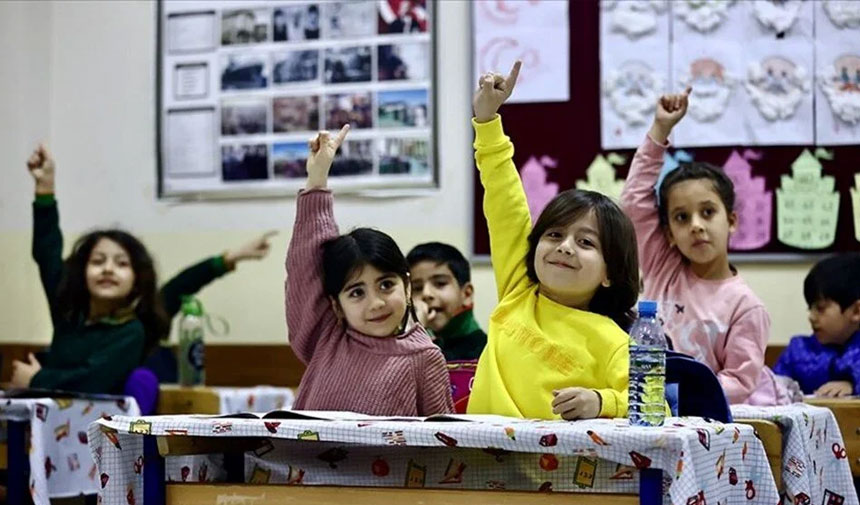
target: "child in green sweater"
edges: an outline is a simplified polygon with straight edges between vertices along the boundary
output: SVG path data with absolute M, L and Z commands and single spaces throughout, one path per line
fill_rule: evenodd
M 169 331 L 171 316 L 177 312 L 182 295 L 194 293 L 215 278 L 234 268 L 238 260 L 263 257 L 268 251 L 268 234 L 222 256 L 206 260 L 181 272 L 159 292 L 153 259 L 143 244 L 131 234 L 117 229 L 98 230 L 80 237 L 66 261 L 62 260 L 63 241 L 54 191 L 55 162 L 46 149 L 40 145 L 26 162 L 35 182 L 33 253 L 48 300 L 54 331 L 50 350 L 41 364 L 31 353 L 26 362 L 13 361 L 12 386 L 64 390 L 94 393 L 120 393 L 129 374 Z

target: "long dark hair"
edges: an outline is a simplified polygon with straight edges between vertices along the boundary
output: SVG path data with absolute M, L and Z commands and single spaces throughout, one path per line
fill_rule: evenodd
M 126 300 L 127 306 L 134 304 L 134 311 L 137 318 L 143 325 L 146 336 L 146 349 L 151 349 L 161 339 L 168 336 L 170 322 L 159 296 L 154 261 L 143 244 L 131 234 L 117 229 L 106 229 L 90 232 L 77 240 L 69 257 L 65 260 L 63 275 L 56 292 L 56 315 L 60 320 L 70 324 L 76 324 L 80 318 L 88 316 L 90 305 L 90 293 L 87 287 L 86 270 L 92 250 L 101 239 L 108 239 L 118 244 L 127 252 L 135 277 L 134 284 Z
M 639 276 L 637 246 L 635 232 L 631 221 L 613 201 L 604 195 L 591 191 L 571 189 L 563 192 L 553 198 L 542 212 L 528 237 L 529 249 L 526 259 L 528 276 L 534 283 L 540 283 L 534 265 L 537 245 L 542 235 L 550 228 L 569 225 L 588 213 L 593 211 L 597 221 L 599 240 L 610 286 L 599 286 L 589 304 L 588 310 L 612 318 L 621 328 L 627 330 L 633 319 L 632 308 L 638 298 L 639 288 Z
M 323 245 L 323 284 L 325 294 L 336 300 L 348 280 L 358 271 L 369 264 L 384 273 L 394 273 L 402 279 L 405 289 L 409 290 L 409 264 L 394 240 L 388 235 L 372 228 L 356 228 L 350 232 L 328 241 Z M 417 320 L 411 300 L 407 295 L 407 310 L 401 325 L 404 329 L 410 315 Z

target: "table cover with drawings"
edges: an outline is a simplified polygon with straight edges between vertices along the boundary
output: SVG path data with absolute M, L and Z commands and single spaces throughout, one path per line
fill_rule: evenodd
M 90 428 L 90 447 L 99 466 L 104 504 L 126 503 L 142 494 L 142 435 L 265 438 L 260 449 L 246 455 L 246 481 L 253 483 L 320 484 L 362 486 L 605 492 L 610 493 L 637 493 L 639 467 L 664 470 L 664 489 L 672 502 L 691 505 L 751 503 L 777 504 L 779 498 L 762 445 L 749 425 L 709 422 L 699 418 L 670 418 L 663 428 L 631 427 L 624 419 L 602 419 L 575 422 L 524 420 L 491 416 L 457 416 L 466 421 L 410 421 L 376 418 L 325 420 L 245 419 L 195 416 L 165 416 L 140 418 L 121 417 L 95 422 Z M 211 467 L 188 473 L 186 481 L 212 481 Z
M 214 387 L 210 388 L 219 396 L 219 406 L 220 414 L 224 415 L 245 412 L 266 412 L 276 410 L 290 410 L 294 401 L 294 393 L 292 389 L 283 387 L 261 386 L 255 387 Z M 208 480 L 223 480 L 226 476 L 223 470 L 223 456 L 217 455 L 185 456 L 171 457 L 166 459 L 166 473 L 168 481 L 181 481 L 197 480 L 202 477 Z
M 50 499 L 96 493 L 100 489 L 96 466 L 87 445 L 87 431 L 90 424 L 104 415 L 126 414 L 130 416 L 138 416 L 140 412 L 136 401 L 130 397 L 95 397 L 91 399 L 45 398 L 23 399 L 0 398 L 0 420 L 29 422 L 30 426 L 29 451 L 30 474 L 29 489 L 35 505 L 50 505 Z
M 782 479 L 784 484 L 786 497 L 785 503 L 792 503 L 796 505 L 858 505 L 858 499 L 842 435 L 833 413 L 829 409 L 801 403 L 791 405 L 772 407 L 757 407 L 745 405 L 736 405 L 731 408 L 734 419 L 762 419 L 772 421 L 781 427 L 783 435 Z

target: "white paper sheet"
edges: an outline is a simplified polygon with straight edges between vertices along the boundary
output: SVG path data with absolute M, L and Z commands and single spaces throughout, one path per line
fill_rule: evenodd
M 207 51 L 215 48 L 217 23 L 216 11 L 176 14 L 169 15 L 167 23 L 167 41 L 169 53 L 175 53 Z
M 511 103 L 568 101 L 570 96 L 569 67 L 569 30 L 567 2 L 548 1 L 538 2 L 526 2 L 507 0 L 478 0 L 473 2 L 474 64 L 473 83 L 477 83 L 480 74 L 491 71 L 507 74 L 517 58 L 523 60 L 523 66 L 515 92 L 507 102 Z
M 174 68 L 174 97 L 176 100 L 189 99 L 200 99 L 208 97 L 210 76 L 208 63 L 194 63 L 192 64 L 177 64 Z
M 166 132 L 165 177 L 190 176 L 206 176 L 214 174 L 217 166 L 215 146 L 216 130 L 216 117 L 214 109 L 189 109 L 167 111 Z

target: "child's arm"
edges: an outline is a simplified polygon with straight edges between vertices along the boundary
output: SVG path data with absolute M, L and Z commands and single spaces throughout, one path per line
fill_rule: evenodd
M 847 394 L 850 395 L 860 395 L 860 364 L 860 340 L 856 336 L 847 342 L 847 347 L 842 356 L 837 359 L 834 365 L 834 376 L 851 383 L 851 388 Z
M 417 357 L 419 364 L 416 368 L 416 380 L 418 387 L 417 399 L 419 416 L 430 416 L 436 414 L 450 413 L 454 411 L 451 393 L 450 378 L 442 352 L 437 348 L 420 353 Z
M 655 192 L 655 186 L 663 165 L 663 156 L 668 145 L 667 139 L 673 127 L 686 113 L 690 88 L 683 93 L 674 95 L 662 95 L 657 104 L 654 123 L 646 137 L 635 153 L 621 196 L 621 206 L 634 225 L 637 239 L 639 261 L 645 280 L 652 276 L 656 269 L 670 267 L 674 270 L 683 260 L 678 252 L 670 247 L 659 221 L 658 202 Z
M 732 323 L 727 333 L 725 346 L 726 356 L 722 369 L 716 373 L 730 404 L 744 403 L 756 388 L 765 360 L 765 352 L 770 332 L 770 318 L 764 307 L 758 306 L 748 310 Z
M 297 357 L 306 365 L 310 362 L 319 336 L 332 331 L 338 322 L 330 302 L 323 292 L 322 252 L 324 243 L 338 236 L 338 229 L 334 218 L 332 194 L 327 189 L 328 172 L 336 151 L 343 141 L 349 129 L 347 124 L 336 137 L 332 137 L 326 132 L 322 132 L 311 141 L 307 167 L 308 176 L 306 187 L 298 196 L 296 217 L 286 259 L 286 316 L 289 342 Z
M 249 259 L 262 259 L 269 253 L 269 238 L 278 232 L 270 231 L 255 239 L 236 248 L 227 251 L 221 255 L 206 259 L 183 270 L 162 286 L 161 293 L 163 304 L 168 316 L 172 318 L 181 309 L 181 300 L 183 296 L 195 294 L 211 282 L 236 268 L 237 263 Z
M 63 267 L 62 255 L 63 239 L 59 224 L 59 217 L 56 201 L 54 196 L 55 186 L 54 182 L 55 162 L 45 147 L 41 145 L 32 153 L 27 162 L 28 169 L 35 182 L 35 200 L 33 204 L 33 231 L 32 254 L 39 268 L 41 281 L 48 300 L 52 318 L 56 317 L 55 310 L 55 298 L 57 289 L 62 277 Z
M 571 387 L 553 392 L 554 398 L 552 403 L 553 413 L 558 414 L 565 420 L 586 419 L 601 417 L 607 418 L 622 417 L 627 416 L 628 402 L 629 348 L 626 342 L 613 352 L 608 362 L 606 372 L 606 387 L 599 389 L 590 389 L 579 387 Z
M 476 135 L 474 143 L 476 163 L 480 172 L 480 179 L 485 191 L 483 205 L 489 231 L 492 262 L 495 276 L 499 301 L 520 283 L 527 280 L 527 268 L 524 260 L 529 250 L 527 238 L 532 225 L 525 193 L 516 167 L 513 162 L 514 147 L 509 138 L 504 134 L 500 117 L 496 112 L 513 91 L 521 64 L 518 60 L 506 78 L 496 74 L 486 74 L 481 77 L 478 91 L 474 94 L 473 105 L 475 114 L 473 125 Z

